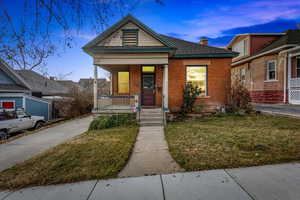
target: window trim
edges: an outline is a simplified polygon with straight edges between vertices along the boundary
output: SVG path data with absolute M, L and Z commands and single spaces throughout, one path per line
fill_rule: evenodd
M 249 43 L 250 39 L 247 37 L 243 39 L 236 43 L 232 46 L 232 51 L 235 51 L 234 48 L 234 46 L 236 46 L 238 44 L 243 42 L 244 48 L 243 46 L 244 54 L 245 55 L 241 55 L 240 52 L 237 51 L 236 52 L 240 53 L 239 54 L 237 57 L 234 58 L 239 58 L 244 57 L 249 55 L 250 47 L 250 41 Z
M 139 36 L 138 32 L 139 34 L 139 29 L 122 29 L 122 38 L 121 36 L 122 40 L 122 46 L 125 47 L 133 47 L 131 46 L 135 47 L 138 46 Z M 125 45 L 124 42 L 124 32 L 134 32 L 136 35 L 136 45 Z
M 186 65 L 185 68 L 185 84 L 187 84 L 187 68 L 190 67 L 204 67 L 206 71 L 206 78 L 205 83 L 206 81 L 206 88 L 205 93 L 206 94 L 202 95 L 201 94 L 196 97 L 200 98 L 204 98 L 209 97 L 208 94 L 208 65 Z
M 117 79 L 116 77 L 117 81 L 116 80 L 117 84 L 117 94 L 120 95 L 129 95 L 130 93 L 130 80 L 131 76 L 130 75 L 130 71 L 129 71 L 123 70 L 125 71 L 117 71 Z M 129 73 L 128 80 L 128 91 L 129 89 L 128 93 L 119 93 L 119 72 L 128 72 Z
M 277 81 L 277 61 L 275 60 L 268 60 L 267 63 L 267 67 L 266 72 L 267 74 L 265 82 L 270 82 Z M 274 79 L 270 79 L 269 74 L 270 70 L 269 72 L 269 65 L 270 63 L 274 63 L 275 71 L 275 78 Z
M 296 75 L 295 73 L 296 77 L 296 78 L 300 78 L 300 73 L 298 74 L 297 72 L 298 68 L 300 71 L 300 56 L 297 56 L 296 59 L 296 67 L 295 71 Z M 299 68 L 297 67 L 299 66 Z

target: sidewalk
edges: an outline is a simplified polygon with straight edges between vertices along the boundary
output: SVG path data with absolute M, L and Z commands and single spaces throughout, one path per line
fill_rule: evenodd
M 70 184 L 42 187 L 29 188 L 14 192 L 0 192 L 0 200 L 50 200 L 54 199 L 73 200 L 142 200 L 196 200 L 200 199 L 209 200 L 272 200 L 276 199 L 285 200 L 300 200 L 300 163 L 292 163 L 290 164 L 270 165 L 257 167 L 223 170 L 215 170 L 195 172 L 178 173 L 174 174 L 115 179 L 83 182 Z

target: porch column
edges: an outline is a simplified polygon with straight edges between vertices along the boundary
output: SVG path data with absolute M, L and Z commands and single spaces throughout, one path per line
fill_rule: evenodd
M 163 76 L 163 108 L 164 110 L 168 110 L 169 109 L 168 104 L 168 64 L 166 64 L 164 65 Z
M 113 89 L 112 76 L 113 76 L 111 71 L 110 73 L 110 95 L 113 95 Z
M 288 54 L 288 56 L 287 63 L 288 61 L 287 67 L 288 65 L 287 69 L 288 73 L 287 77 L 287 81 L 288 95 L 288 103 L 290 103 L 290 86 L 291 72 L 291 58 L 292 58 L 290 54 Z
M 98 107 L 97 103 L 98 91 L 98 78 L 97 65 L 94 65 L 94 78 L 93 87 L 94 91 L 93 89 L 94 97 L 94 109 L 95 111 Z

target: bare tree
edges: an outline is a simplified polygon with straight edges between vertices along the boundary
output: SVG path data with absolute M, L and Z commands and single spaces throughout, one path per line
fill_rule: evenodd
M 10 63 L 14 68 L 31 70 L 41 68 L 45 65 L 47 58 L 55 53 L 61 48 L 71 48 L 73 44 L 75 35 L 84 30 L 89 30 L 98 33 L 108 26 L 110 19 L 123 16 L 134 9 L 139 5 L 140 0 L 20 0 L 19 4 L 14 6 L 10 5 L 10 0 L 0 0 L 0 57 Z M 157 3 L 163 5 L 162 0 L 153 0 Z

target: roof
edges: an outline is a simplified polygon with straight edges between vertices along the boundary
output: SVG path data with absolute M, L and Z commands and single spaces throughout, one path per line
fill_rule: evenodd
M 68 88 L 60 84 L 56 81 L 55 80 L 51 80 L 41 75 L 36 72 L 29 70 L 16 70 L 17 73 L 30 85 L 32 93 L 33 92 L 40 92 L 45 96 L 59 95 L 63 95 L 68 93 Z
M 300 44 L 300 29 L 289 29 L 291 30 L 287 30 L 284 35 L 283 35 L 279 38 L 276 40 L 272 42 L 268 45 L 259 51 L 254 54 L 255 55 L 257 55 L 271 50 L 282 46 L 284 45 L 295 44 Z
M 26 91 L 30 90 L 30 88 L 29 84 L 10 67 L 4 60 L 0 59 L 0 70 L 1 70 L 12 79 L 15 83 L 16 84 L 0 84 L 0 90 L 11 91 Z
M 174 45 L 177 49 L 174 55 L 173 56 L 174 58 L 189 57 L 232 57 L 234 53 L 234 52 L 231 51 L 226 49 L 214 47 L 206 45 L 203 45 L 196 43 L 183 40 L 161 34 L 160 36 L 167 40 Z
M 75 89 L 81 89 L 81 87 L 78 83 L 71 80 L 56 80 L 58 83 L 66 87 L 70 90 Z
M 235 41 L 241 36 L 278 36 L 286 34 L 284 33 L 244 33 L 242 34 L 238 34 L 234 36 L 227 46 L 227 48 L 230 48 Z
M 93 80 L 95 79 L 91 78 L 81 78 L 78 83 L 81 87 L 87 89 L 85 88 L 89 88 L 93 86 L 94 81 Z M 98 85 L 106 84 L 107 82 L 107 84 L 111 81 L 108 81 L 104 78 L 98 78 L 97 81 Z
M 233 57 L 239 54 L 228 50 L 199 44 L 171 37 L 156 33 L 156 32 L 131 15 L 128 15 L 105 31 L 87 44 L 82 48 L 88 53 L 100 53 L 107 52 L 111 53 L 113 52 L 132 53 L 161 52 L 171 52 L 171 57 L 178 58 L 184 58 L 221 57 Z M 106 46 L 95 46 L 100 42 L 108 37 L 123 26 L 129 22 L 133 23 L 166 46 L 139 46 L 133 47 L 113 46 L 104 47 Z

